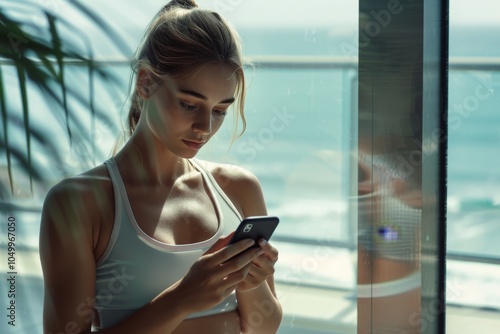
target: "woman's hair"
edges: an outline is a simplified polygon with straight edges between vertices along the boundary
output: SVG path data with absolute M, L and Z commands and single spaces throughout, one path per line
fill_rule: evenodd
M 163 7 L 153 19 L 146 30 L 142 41 L 138 48 L 132 66 L 133 72 L 137 75 L 139 68 L 146 68 L 158 84 L 162 76 L 178 79 L 192 74 L 203 66 L 211 62 L 221 62 L 232 67 L 237 80 L 235 104 L 237 110 L 235 124 L 241 116 L 242 124 L 241 134 L 245 131 L 246 124 L 244 113 L 245 85 L 240 38 L 232 27 L 217 13 L 207 10 L 199 9 L 195 1 L 191 0 L 173 0 Z M 132 134 L 139 120 L 144 104 L 144 100 L 137 91 L 137 85 L 135 85 L 132 95 L 130 109 L 128 117 L 130 134 Z

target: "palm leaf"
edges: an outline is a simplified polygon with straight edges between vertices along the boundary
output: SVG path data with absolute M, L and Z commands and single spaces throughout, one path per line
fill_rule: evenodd
M 26 79 L 24 68 L 21 66 L 17 66 L 17 70 L 19 82 L 19 88 L 21 93 L 21 97 L 23 110 L 23 115 L 24 125 L 26 137 L 26 143 L 27 147 L 26 151 L 27 155 L 27 165 L 30 171 L 32 169 L 31 152 L 31 139 L 30 124 L 29 107 L 27 94 Z M 32 174 L 30 172 L 30 191 L 33 192 Z
M 6 149 L 7 167 L 9 183 L 11 193 L 14 193 L 14 188 L 12 174 L 12 164 L 10 150 L 6 148 L 10 147 L 9 143 L 8 128 L 7 123 L 8 125 L 8 118 L 6 104 L 6 96 L 4 88 L 3 75 L 3 71 L 0 65 L 0 111 L 2 115 L 3 127 L 3 133 L 4 133 L 2 145 L 4 145 Z M 0 187 L 0 191 L 2 190 Z
M 49 28 L 52 39 L 53 54 L 56 58 L 59 72 L 56 79 L 60 86 L 62 90 L 62 102 L 66 120 L 70 119 L 68 118 L 69 113 L 67 105 L 67 98 L 65 82 L 64 77 L 64 68 L 63 59 L 64 55 L 61 46 L 61 42 L 55 23 L 55 16 L 45 13 L 49 24 Z M 66 128 L 68 135 L 71 141 L 71 129 L 68 120 L 66 123 Z
M 78 34 L 87 48 L 86 53 L 70 39 L 62 37 L 61 29 L 70 29 L 67 31 L 79 31 L 77 27 L 62 17 L 58 17 L 39 7 L 49 25 L 44 34 L 33 35 L 28 32 L 34 23 L 24 22 L 11 13 L 0 8 L 0 64 L 0 107 L 3 124 L 0 140 L 1 147 L 5 150 L 9 183 L 9 190 L 1 183 L 0 190 L 3 194 L 7 192 L 14 193 L 14 187 L 12 171 L 14 160 L 21 164 L 21 171 L 29 176 L 31 193 L 33 193 L 33 181 L 44 181 L 44 173 L 40 173 L 33 165 L 32 149 L 33 143 L 42 144 L 55 160 L 62 161 L 55 142 L 45 140 L 42 130 L 34 129 L 31 123 L 28 83 L 34 84 L 45 95 L 47 103 L 53 103 L 58 108 L 51 108 L 54 114 L 64 128 L 70 144 L 76 135 L 92 143 L 91 155 L 95 157 L 97 149 L 92 138 L 94 138 L 97 119 L 112 125 L 111 118 L 106 111 L 95 106 L 94 99 L 95 93 L 94 80 L 98 78 L 117 86 L 121 84 L 120 80 L 104 67 L 97 66 L 93 58 L 91 44 L 83 32 Z M 16 126 L 9 114 L 14 112 L 7 97 L 9 85 L 3 79 L 5 74 L 1 69 L 3 65 L 15 67 L 19 88 L 26 147 L 22 148 L 10 139 L 11 132 L 9 127 Z M 74 0 L 67 2 L 72 5 L 89 20 L 95 24 L 110 37 L 110 41 L 124 54 L 129 55 L 131 51 L 123 39 L 99 16 L 79 1 Z M 71 59 L 86 67 L 89 80 L 87 96 L 77 88 L 66 85 L 66 62 Z M 71 124 L 78 124 L 78 117 L 68 109 L 68 102 L 70 98 L 86 108 L 91 118 L 91 129 L 90 133 L 71 126 Z M 15 2 L 6 6 L 12 11 L 33 10 L 33 4 Z

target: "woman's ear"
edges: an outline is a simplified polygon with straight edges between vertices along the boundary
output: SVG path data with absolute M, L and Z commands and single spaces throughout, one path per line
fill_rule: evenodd
M 136 88 L 138 95 L 143 99 L 149 99 L 150 96 L 152 92 L 153 82 L 153 80 L 150 71 L 143 67 L 139 69 L 137 77 Z

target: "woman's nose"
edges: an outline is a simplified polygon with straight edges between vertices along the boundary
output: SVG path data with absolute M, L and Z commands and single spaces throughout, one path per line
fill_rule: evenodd
M 198 116 L 193 124 L 193 130 L 198 133 L 206 135 L 210 134 L 212 131 L 212 116 L 210 112 L 207 112 L 203 111 L 205 112 L 200 112 Z

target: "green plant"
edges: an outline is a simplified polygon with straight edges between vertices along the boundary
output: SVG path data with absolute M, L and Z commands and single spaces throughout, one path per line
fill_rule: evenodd
M 108 113 L 97 106 L 95 102 L 95 79 L 104 80 L 110 84 L 120 86 L 121 82 L 112 72 L 96 63 L 92 53 L 91 43 L 78 26 L 62 16 L 57 16 L 42 5 L 27 1 L 0 1 L 0 109 L 2 124 L 0 128 L 0 154 L 6 158 L 7 181 L 0 182 L 0 190 L 2 198 L 13 196 L 15 185 L 13 174 L 13 167 L 18 165 L 22 173 L 28 177 L 31 193 L 33 193 L 33 182 L 45 182 L 46 168 L 33 162 L 33 146 L 42 147 L 52 161 L 62 163 L 61 153 L 58 149 L 57 142 L 61 138 L 51 138 L 47 130 L 31 122 L 35 111 L 30 104 L 30 87 L 35 87 L 44 97 L 49 110 L 58 118 L 71 144 L 76 136 L 82 137 L 91 142 L 92 133 L 87 133 L 70 124 L 77 124 L 78 116 L 68 108 L 68 99 L 76 101 L 88 111 L 94 125 L 97 120 L 111 124 Z M 96 13 L 79 1 L 74 0 L 66 2 L 107 34 L 114 45 L 125 55 L 132 54 L 122 37 L 116 32 Z M 88 94 L 84 94 L 75 86 L 67 83 L 66 69 L 69 64 L 76 64 L 87 69 L 88 81 Z M 28 19 L 35 11 L 39 19 L 36 24 Z M 6 78 L 6 72 L 15 73 L 17 80 Z M 15 139 L 14 133 L 24 133 L 24 140 Z M 20 99 L 20 110 L 16 110 L 15 103 L 15 98 Z M 81 39 L 65 38 L 69 32 Z M 20 97 L 14 97 L 13 90 L 18 90 Z M 93 144 L 92 151 L 98 149 Z M 82 51 L 82 42 L 85 47 Z

